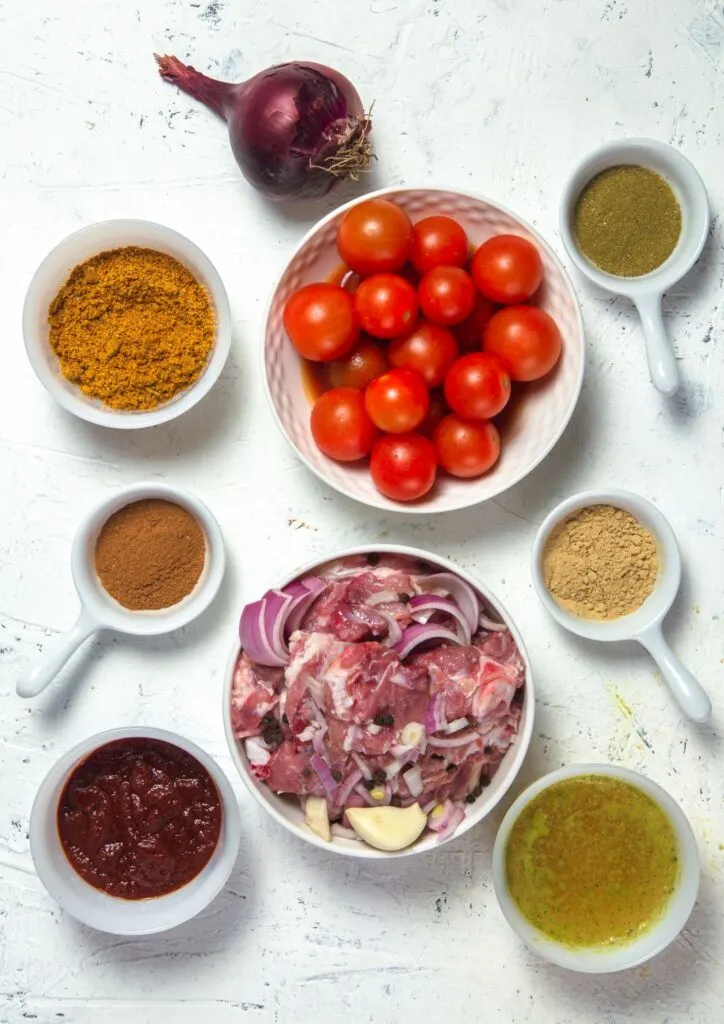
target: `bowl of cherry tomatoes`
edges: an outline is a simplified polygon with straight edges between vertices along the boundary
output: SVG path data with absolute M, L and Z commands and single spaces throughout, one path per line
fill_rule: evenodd
M 581 389 L 584 366 L 583 322 L 572 284 L 553 250 L 530 226 L 499 204 L 470 194 L 440 189 L 390 188 L 349 203 L 323 218 L 302 240 L 275 287 L 267 313 L 264 350 L 265 381 L 270 404 L 282 432 L 304 462 L 319 478 L 345 495 L 378 508 L 430 513 L 463 508 L 494 497 L 521 480 L 550 452 L 568 424 Z

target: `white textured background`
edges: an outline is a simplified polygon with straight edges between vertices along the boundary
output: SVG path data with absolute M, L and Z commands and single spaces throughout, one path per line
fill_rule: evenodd
M 0 354 L 0 1021 L 219 1024 L 446 1021 L 450 1022 L 720 1024 L 724 1017 L 724 680 L 722 556 L 722 293 L 724 254 L 718 214 L 724 202 L 724 14 L 720 0 L 232 0 L 225 2 L 0 0 Z M 565 762 L 610 758 L 644 771 L 665 785 L 688 811 L 700 844 L 703 878 L 699 904 L 677 943 L 649 965 L 621 976 L 577 977 L 543 964 L 523 948 L 504 923 L 491 891 L 489 869 L 494 820 L 432 856 L 381 867 L 334 860 L 285 836 L 240 792 L 246 826 L 242 852 L 229 887 L 201 918 L 164 937 L 132 942 L 94 933 L 61 914 L 33 874 L 26 836 L 30 806 L 41 776 L 63 751 L 90 732 L 127 723 L 153 723 L 179 730 L 208 748 L 230 773 L 219 709 L 222 670 L 241 604 L 293 565 L 342 545 L 378 539 L 428 546 L 474 568 L 506 602 L 528 642 L 540 695 L 536 733 L 522 782 Z M 686 386 L 669 404 L 648 383 L 640 332 L 630 308 L 577 282 L 588 333 L 589 364 L 581 403 L 562 442 L 529 479 L 494 503 L 437 519 L 375 514 L 321 487 L 297 462 L 278 434 L 262 397 L 258 365 L 262 308 L 287 253 L 310 224 L 336 200 L 292 211 L 270 207 L 245 185 L 234 164 L 221 122 L 155 76 L 152 51 L 170 52 L 237 81 L 269 64 L 299 57 L 334 64 L 350 76 L 373 109 L 378 162 L 370 184 L 455 185 L 498 198 L 534 223 L 557 249 L 557 200 L 569 169 L 589 148 L 614 136 L 642 134 L 673 142 L 695 161 L 710 191 L 715 221 L 699 267 L 666 299 L 667 318 Z M 53 407 L 25 360 L 20 329 L 22 297 L 36 264 L 63 235 L 96 219 L 126 216 L 160 220 L 192 237 L 214 260 L 230 292 L 235 328 L 232 358 L 213 394 L 177 424 L 124 436 L 74 420 Z M 15 679 L 77 612 L 67 557 L 75 526 L 90 504 L 143 477 L 164 478 L 194 488 L 219 516 L 232 560 L 224 593 L 209 615 L 183 635 L 149 642 L 107 637 L 87 646 L 44 698 L 24 704 L 12 693 Z M 534 527 L 557 501 L 581 487 L 608 484 L 632 488 L 659 503 L 679 535 L 686 569 L 682 592 L 666 626 L 674 646 L 706 685 L 716 706 L 712 727 L 699 730 L 681 720 L 645 655 L 632 647 L 598 648 L 564 635 L 546 618 L 532 591 L 527 565 Z

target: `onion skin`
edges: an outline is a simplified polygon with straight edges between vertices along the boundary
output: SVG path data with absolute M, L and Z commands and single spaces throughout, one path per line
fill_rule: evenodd
M 311 62 L 294 62 L 276 66 L 261 72 L 241 85 L 219 82 L 180 62 L 176 57 L 155 55 L 161 76 L 210 107 L 227 122 L 232 150 L 242 173 L 255 188 L 271 199 L 315 198 L 326 194 L 338 180 L 354 179 L 369 166 L 373 156 L 367 136 L 372 127 L 357 92 L 348 79 L 333 69 Z

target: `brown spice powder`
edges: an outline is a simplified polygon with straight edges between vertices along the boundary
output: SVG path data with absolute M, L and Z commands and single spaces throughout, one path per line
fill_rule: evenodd
M 573 614 L 584 618 L 613 619 L 634 612 L 652 592 L 658 573 L 659 563 L 656 543 L 652 534 L 629 512 L 611 505 L 593 505 L 579 511 L 556 526 L 546 542 L 542 557 L 542 568 L 545 585 L 555 600 Z
M 204 568 L 206 556 L 205 534 L 196 518 L 178 504 L 161 499 L 145 499 L 128 504 L 110 516 L 100 531 L 95 548 L 95 565 L 97 574 L 105 590 L 122 605 L 131 610 L 147 610 L 167 608 L 179 602 L 193 590 Z
M 204 286 L 176 258 L 156 250 L 131 246 L 103 252 L 75 267 L 49 308 L 49 342 L 58 359 L 63 376 L 80 387 L 82 392 L 112 408 L 123 410 L 148 410 L 166 402 L 196 381 L 205 367 L 215 339 L 216 317 L 210 297 Z

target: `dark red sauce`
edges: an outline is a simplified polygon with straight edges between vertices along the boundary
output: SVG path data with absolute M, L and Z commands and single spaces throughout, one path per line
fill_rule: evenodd
M 198 760 L 175 745 L 152 739 L 137 738 L 116 740 L 95 750 L 71 772 L 58 804 L 57 823 L 61 844 L 71 865 L 88 884 L 117 898 L 134 899 L 157 897 L 178 889 L 193 879 L 209 861 L 218 842 L 221 828 L 221 800 L 213 779 Z

